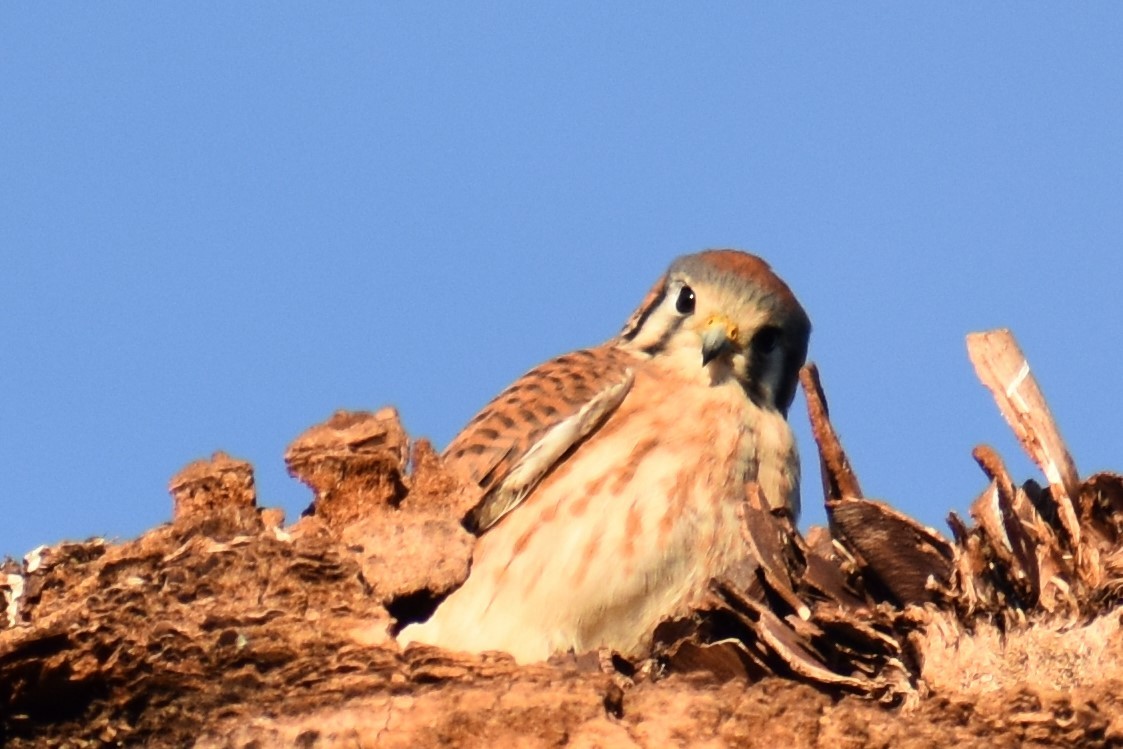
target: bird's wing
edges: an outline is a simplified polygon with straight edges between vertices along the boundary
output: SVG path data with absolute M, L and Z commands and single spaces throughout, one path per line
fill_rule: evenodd
M 449 445 L 443 455 L 446 465 L 475 482 L 484 490 L 484 497 L 470 515 L 469 523 L 477 534 L 485 531 L 522 502 L 541 478 L 565 456 L 569 450 L 595 430 L 621 403 L 631 387 L 636 355 L 608 345 L 564 355 L 539 366 L 522 376 L 480 411 Z

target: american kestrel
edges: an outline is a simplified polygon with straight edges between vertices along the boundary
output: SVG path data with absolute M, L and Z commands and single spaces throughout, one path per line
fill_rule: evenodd
M 617 336 L 597 347 L 568 353 L 529 371 L 482 409 L 444 451 L 445 465 L 482 487 L 485 496 L 467 521 L 479 535 L 467 581 L 443 601 L 429 620 L 403 629 L 399 642 L 417 641 L 463 651 L 503 650 L 523 663 L 544 660 L 556 652 L 610 648 L 627 655 L 643 655 L 660 620 L 684 613 L 704 596 L 709 580 L 751 554 L 742 536 L 738 512 L 749 482 L 756 482 L 769 505 L 799 514 L 799 459 L 787 418 L 808 344 L 810 320 L 786 284 L 758 257 L 734 250 L 713 250 L 676 258 Z

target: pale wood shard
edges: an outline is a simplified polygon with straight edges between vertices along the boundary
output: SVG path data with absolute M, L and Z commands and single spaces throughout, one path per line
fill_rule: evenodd
M 1045 581 L 1041 578 L 1038 556 L 1045 534 L 1040 527 L 1045 525 L 1023 491 L 1015 486 L 1000 456 L 990 446 L 980 445 L 975 448 L 972 455 L 991 481 L 991 488 L 983 495 L 994 500 L 985 507 L 980 507 L 978 500 L 970 511 L 987 535 L 996 535 L 1000 530 L 1003 542 L 997 550 L 1000 556 L 1007 556 L 1019 595 L 1021 604 L 1027 608 L 1037 605 Z
M 971 505 L 970 513 L 987 542 L 995 560 L 1001 563 L 1015 575 L 1022 573 L 1014 559 L 1012 545 L 1006 533 L 1001 516 L 999 493 L 996 480 L 992 480 L 988 486 Z
M 972 452 L 972 456 L 990 480 L 995 482 L 999 498 L 1012 506 L 1014 491 L 1014 484 L 1000 455 L 994 449 L 987 445 L 977 445 Z
M 1098 551 L 1089 545 L 1089 525 L 1081 530 L 1081 547 L 1072 550 L 1057 534 L 1066 532 L 1060 523 L 1058 510 L 1049 493 L 1030 480 L 1020 487 L 1015 487 L 1000 457 L 990 447 L 979 446 L 972 452 L 991 483 L 970 508 L 976 524 L 969 528 L 953 513 L 948 520 L 956 540 L 956 582 L 959 610 L 964 619 L 980 615 L 1003 622 L 1004 626 L 1025 624 L 1027 613 L 1038 611 L 1056 615 L 1074 616 L 1080 613 L 1083 592 L 1099 585 L 1100 573 L 1091 574 L 1087 563 L 1098 558 Z M 1084 570 L 1077 566 L 1077 559 L 1085 560 Z
M 1029 496 L 1026 486 L 1033 486 L 1028 483 L 1015 489 L 1014 509 L 1019 521 L 1019 527 L 1025 532 L 1027 539 L 1026 543 L 1032 551 L 1033 577 L 1036 581 L 1037 605 L 1048 611 L 1054 611 L 1058 604 L 1058 588 L 1054 581 L 1065 571 L 1071 569 L 1071 557 L 1066 557 L 1053 527 L 1042 518 Z
M 1080 480 L 1075 464 L 1062 438 L 1045 399 L 1024 355 L 1010 331 L 1006 328 L 969 334 L 966 339 L 969 356 L 979 378 L 992 394 L 1002 414 L 1033 461 L 1039 466 L 1049 483 L 1051 496 L 1057 507 L 1059 519 L 1073 548 L 1080 547 L 1080 527 L 1074 503 L 1080 500 Z
M 845 497 L 860 498 L 864 495 L 839 438 L 829 418 L 829 411 L 816 364 L 810 362 L 800 370 L 800 380 L 805 396 L 813 435 L 819 451 L 825 500 L 836 500 Z

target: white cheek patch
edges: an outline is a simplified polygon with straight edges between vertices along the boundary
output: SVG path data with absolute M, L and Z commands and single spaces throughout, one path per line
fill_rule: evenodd
M 644 322 L 642 326 L 629 344 L 629 347 L 640 350 L 647 350 L 660 344 L 669 331 L 679 323 L 678 315 L 670 311 L 665 304 L 652 311 Z

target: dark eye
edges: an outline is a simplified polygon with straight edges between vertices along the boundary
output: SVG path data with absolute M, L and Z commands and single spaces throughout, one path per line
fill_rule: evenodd
M 772 352 L 780 342 L 782 334 L 780 329 L 775 327 L 765 327 L 758 331 L 752 339 L 752 346 L 755 351 L 764 354 L 768 354 Z
M 683 285 L 680 290 L 676 302 L 676 309 L 680 314 L 687 315 L 693 313 L 695 306 L 695 295 L 692 289 L 688 286 Z

